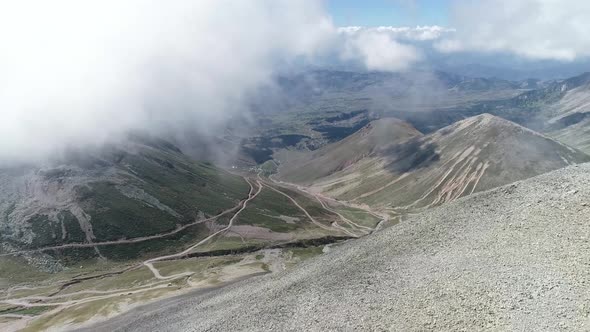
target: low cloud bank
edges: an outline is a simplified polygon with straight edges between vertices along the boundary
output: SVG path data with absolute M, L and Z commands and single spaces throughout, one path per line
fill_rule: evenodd
M 232 116 L 247 113 L 245 98 L 270 82 L 276 70 L 302 60 L 309 62 L 324 53 L 339 52 L 344 57 L 356 57 L 369 69 L 398 70 L 407 68 L 418 56 L 416 51 L 388 37 L 360 34 L 344 39 L 319 2 L 278 0 L 245 1 L 211 0 L 162 2 L 153 0 L 103 1 L 90 2 L 71 0 L 40 1 L 25 0 L 1 2 L 0 7 L 0 38 L 3 50 L 0 59 L 0 162 L 40 160 L 66 147 L 100 143 L 119 138 L 130 130 L 140 130 L 172 132 L 178 129 L 193 128 L 201 134 L 215 135 Z
M 462 52 L 466 51 L 485 52 L 512 53 L 532 60 L 548 60 L 571 61 L 590 56 L 590 39 L 586 38 L 590 27 L 590 2 L 574 0 L 485 0 L 477 1 L 457 0 L 453 2 L 451 24 L 456 30 L 456 34 L 440 40 L 436 45 L 437 49 L 442 52 Z
M 549 59 L 567 61 L 590 57 L 590 41 L 585 35 L 589 29 L 590 3 L 571 0 L 510 0 L 454 1 L 450 28 L 435 26 L 403 27 L 335 27 L 321 2 L 310 0 L 293 1 L 285 0 L 233 1 L 227 0 L 171 1 L 141 0 L 84 2 L 73 0 L 37 1 L 36 0 L 5 1 L 0 4 L 0 74 L 0 163 L 38 161 L 68 148 L 99 144 L 122 137 L 131 130 L 141 130 L 157 133 L 174 133 L 189 129 L 204 137 L 218 135 L 232 117 L 248 118 L 249 97 L 270 85 L 277 73 L 289 68 L 333 59 L 358 65 L 368 70 L 408 71 L 413 65 L 433 59 L 432 47 L 443 53 L 467 52 L 516 54 L 528 59 Z

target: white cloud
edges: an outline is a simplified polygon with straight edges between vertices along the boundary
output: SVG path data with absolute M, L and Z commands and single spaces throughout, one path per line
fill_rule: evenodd
M 417 59 L 417 52 L 411 47 L 399 43 L 384 32 L 360 33 L 344 37 L 332 23 L 320 2 L 313 0 L 269 0 L 247 1 L 215 0 L 179 0 L 166 2 L 155 0 L 113 0 L 91 1 L 67 0 L 0 1 L 0 161 L 42 159 L 69 145 L 97 144 L 118 137 L 133 129 L 157 131 L 193 128 L 203 133 L 216 132 L 232 117 L 245 111 L 245 97 L 269 83 L 276 69 L 305 57 L 311 62 L 317 55 L 345 52 L 347 57 L 356 57 L 370 69 L 402 70 Z
M 407 41 L 433 41 L 449 35 L 455 32 L 455 29 L 438 26 L 434 25 L 434 26 L 401 27 L 388 26 L 370 27 L 351 26 L 339 28 L 339 32 L 351 35 L 363 32 L 372 33 L 381 33 L 389 35 L 393 39 Z
M 407 27 L 402 27 L 382 26 L 374 28 L 376 31 L 383 32 L 387 32 L 391 34 L 393 38 L 400 39 L 419 41 L 427 41 L 436 40 L 455 31 L 454 29 L 437 26 L 418 26 L 413 28 Z
M 361 59 L 365 66 L 369 70 L 394 71 L 407 70 L 411 65 L 421 59 L 421 55 L 415 47 L 400 43 L 393 39 L 390 34 L 373 30 L 364 30 L 362 29 L 346 36 L 345 43 L 345 50 L 343 54 L 343 59 Z
M 587 37 L 587 33 L 590 29 L 590 2 L 574 0 L 487 0 L 475 1 L 456 0 L 453 6 L 452 25 L 457 29 L 456 34 L 437 43 L 436 47 L 443 52 L 472 51 L 495 52 L 508 52 L 532 59 L 549 59 L 569 61 L 582 57 L 590 57 L 590 41 Z
M 43 1 L 1 1 L 0 8 L 0 131 L 0 160 L 26 160 L 42 158 L 68 145 L 97 144 L 123 134 L 130 129 L 165 130 L 190 126 L 202 131 L 216 131 L 229 117 L 243 111 L 244 97 L 251 91 L 268 82 L 276 65 L 304 56 L 313 56 L 334 33 L 335 28 L 316 1 L 261 0 L 256 1 L 202 0 L 197 1 L 115 0 L 91 1 L 65 0 Z

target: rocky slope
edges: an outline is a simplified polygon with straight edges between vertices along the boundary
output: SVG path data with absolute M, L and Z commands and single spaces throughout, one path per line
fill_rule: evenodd
M 292 270 L 239 283 L 207 293 L 146 307 L 94 328 L 93 331 L 123 330 L 128 331 L 245 331 L 322 331 L 327 330 L 392 331 L 525 330 L 546 331 L 587 330 L 590 311 L 590 296 L 587 290 L 590 279 L 590 257 L 586 254 L 590 249 L 588 216 L 590 212 L 590 164 L 569 167 L 489 191 L 470 196 L 411 217 L 400 224 L 359 240 L 347 243 Z
M 405 141 L 382 144 L 355 159 L 348 159 L 349 163 L 340 169 L 331 168 L 325 160 L 338 160 L 344 153 L 326 147 L 319 153 L 318 164 L 327 168 L 320 171 L 320 167 L 310 168 L 314 171 L 308 173 L 307 164 L 295 165 L 280 171 L 280 176 L 289 181 L 306 181 L 319 191 L 340 199 L 368 204 L 375 207 L 391 209 L 398 212 L 434 206 L 476 192 L 489 189 L 573 164 L 590 161 L 589 156 L 554 140 L 506 120 L 488 114 L 484 114 L 466 119 L 422 137 L 407 135 Z M 391 132 L 397 132 L 400 128 L 390 127 Z
M 590 152 L 590 74 L 588 79 L 580 85 L 568 89 L 568 85 L 564 85 L 564 89 L 568 92 L 557 102 L 547 107 L 547 112 L 550 117 L 548 121 L 548 131 L 550 135 L 557 138 L 565 143 L 578 148 L 586 152 Z
M 590 130 L 590 73 L 585 73 L 568 79 L 553 82 L 542 88 L 526 92 L 520 95 L 510 99 L 485 102 L 468 109 L 469 112 L 488 112 L 515 122 L 557 138 L 563 142 L 586 152 L 590 152 L 590 140 L 587 135 Z
M 232 175 L 206 163 L 195 163 L 173 145 L 161 140 L 144 137 L 134 137 L 127 142 L 81 153 L 75 152 L 42 166 L 19 167 L 0 170 L 0 253 L 74 243 L 91 243 L 143 237 L 172 231 L 181 226 L 234 207 L 240 200 L 247 196 L 249 186 L 241 177 Z M 89 248 L 60 253 L 54 252 L 41 255 L 30 255 L 29 259 L 34 262 L 43 255 L 49 262 L 53 258 L 77 260 L 98 257 L 122 259 L 139 255 L 143 252 L 165 248 L 166 244 L 154 241 L 128 248 Z M 208 233 L 208 229 L 203 225 L 192 229 L 192 237 Z M 170 240 L 178 241 L 182 234 L 177 237 Z

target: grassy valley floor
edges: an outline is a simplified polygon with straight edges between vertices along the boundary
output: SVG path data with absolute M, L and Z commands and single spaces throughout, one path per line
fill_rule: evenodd
M 216 288 L 245 278 L 289 269 L 304 260 L 322 254 L 331 243 L 367 235 L 379 224 L 380 218 L 369 211 L 344 205 L 338 202 L 312 195 L 293 187 L 288 187 L 261 176 L 249 174 L 243 177 L 250 187 L 248 196 L 234 207 L 179 231 L 152 237 L 97 243 L 87 247 L 56 246 L 0 255 L 0 329 L 7 331 L 17 330 L 30 331 L 79 328 L 103 321 L 144 304 L 165 298 L 170 298 L 195 291 Z M 72 262 L 63 271 L 56 273 L 43 272 L 27 262 L 27 256 L 51 253 L 57 257 L 72 255 L 71 251 L 92 250 L 96 244 L 103 253 L 117 252 L 119 259 L 94 258 Z M 120 254 L 126 252 L 134 253 L 129 255 Z

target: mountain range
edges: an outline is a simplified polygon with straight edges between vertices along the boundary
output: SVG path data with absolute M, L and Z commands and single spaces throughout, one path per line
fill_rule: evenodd
M 177 308 L 192 290 L 202 291 L 236 282 L 234 286 L 198 296 L 210 318 L 198 320 L 195 327 L 224 330 L 254 328 L 248 324 L 222 319 L 225 308 L 240 318 L 285 309 L 291 315 L 314 316 L 304 309 L 316 306 L 331 323 L 356 326 L 352 317 L 382 323 L 384 312 L 370 310 L 371 293 L 373 280 L 388 292 L 392 311 L 416 318 L 401 325 L 415 331 L 425 326 L 446 329 L 459 320 L 461 329 L 475 328 L 463 306 L 453 317 L 447 310 L 458 303 L 448 296 L 466 296 L 469 290 L 481 291 L 482 279 L 465 277 L 462 273 L 473 275 L 481 266 L 473 263 L 462 272 L 456 261 L 477 261 L 470 248 L 486 257 L 482 246 L 488 245 L 511 266 L 522 264 L 540 231 L 554 217 L 562 213 L 567 237 L 579 231 L 587 192 L 575 180 L 586 181 L 587 166 L 573 166 L 590 161 L 590 73 L 563 80 L 532 80 L 512 81 L 424 71 L 400 73 L 316 70 L 277 78 L 276 86 L 254 98 L 251 124 L 236 119 L 224 131 L 208 137 L 189 133 L 182 138 L 131 133 L 124 140 L 86 149 L 73 149 L 42 163 L 1 167 L 0 173 L 0 329 L 24 325 L 30 330 L 128 327 L 129 315 L 114 319 L 104 327 L 91 325 L 139 305 L 170 297 L 171 308 Z M 333 305 L 341 284 L 360 311 L 340 316 Z M 551 247 L 583 252 L 584 245 L 541 236 Z M 418 306 L 448 320 L 411 315 L 410 297 L 421 299 Z M 484 263 L 497 268 L 489 285 L 508 284 L 513 280 L 489 259 Z M 309 285 L 327 290 L 328 303 L 310 296 Z M 513 306 L 510 287 L 491 300 Z M 548 269 L 541 246 L 533 256 L 538 268 Z M 291 322 L 320 330 L 328 326 L 297 318 Z M 461 274 L 466 288 L 449 289 L 449 280 Z M 161 321 L 148 320 L 137 328 L 162 329 Z M 508 327 L 506 312 L 493 312 L 502 320 L 492 327 Z M 434 282 L 445 290 L 428 294 L 424 285 Z M 291 328 L 269 317 L 266 327 Z M 268 273 L 250 286 L 239 280 Z M 189 307 L 166 316 L 195 315 Z M 167 327 L 185 327 L 188 319 L 178 319 Z M 491 306 L 478 302 L 477 312 L 490 312 Z M 440 306 L 431 304 L 433 294 L 445 298 Z M 383 276 L 390 272 L 400 278 L 398 284 Z M 527 248 L 517 247 L 519 238 L 527 238 Z M 458 253 L 455 258 L 446 251 L 451 246 Z M 263 294 L 280 296 L 271 302 Z M 437 280 L 419 279 L 434 274 Z M 323 283 L 317 275 L 330 276 Z M 355 280 L 343 280 L 348 272 Z M 509 260 L 511 250 L 519 253 Z M 166 310 L 148 306 L 146 310 Z
M 374 207 L 387 208 L 397 212 L 441 204 L 475 192 L 486 190 L 574 164 L 590 161 L 590 157 L 584 153 L 548 137 L 501 118 L 487 114 L 483 114 L 460 121 L 430 134 L 423 135 L 407 123 L 397 120 L 383 119 L 372 122 L 356 133 L 339 142 L 324 147 L 296 160 L 286 160 L 280 170 L 280 177 L 287 181 L 301 183 L 327 195 L 343 200 L 366 204 Z

